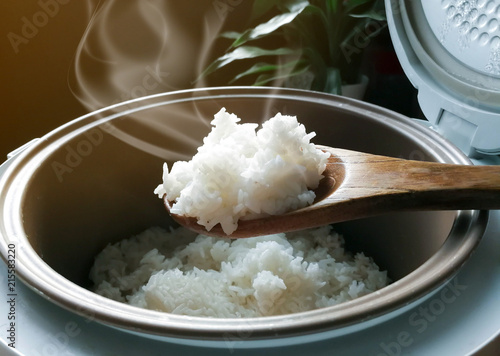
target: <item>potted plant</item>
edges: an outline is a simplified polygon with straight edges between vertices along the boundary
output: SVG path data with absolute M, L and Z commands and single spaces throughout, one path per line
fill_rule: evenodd
M 249 27 L 241 32 L 223 32 L 221 37 L 232 42 L 224 54 L 215 59 L 202 73 L 202 78 L 223 70 L 240 62 L 238 73 L 232 74 L 229 84 L 236 84 L 247 81 L 254 85 L 281 85 L 326 92 L 342 95 L 342 85 L 357 83 L 361 78 L 360 68 L 363 50 L 368 44 L 371 38 L 377 35 L 385 26 L 385 13 L 383 0 L 254 0 L 252 10 L 249 17 Z

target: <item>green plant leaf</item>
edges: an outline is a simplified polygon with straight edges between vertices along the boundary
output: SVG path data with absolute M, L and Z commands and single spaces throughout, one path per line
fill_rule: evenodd
M 360 14 L 351 14 L 350 17 L 357 18 L 366 18 L 371 19 L 377 21 L 385 21 L 386 19 L 385 13 L 384 15 L 383 13 L 376 11 L 370 11 Z
M 266 22 L 258 25 L 254 28 L 249 29 L 243 32 L 243 34 L 232 43 L 231 48 L 235 48 L 240 46 L 244 44 L 249 41 L 257 39 L 268 35 L 285 25 L 291 22 L 309 5 L 309 1 L 305 0 L 296 0 L 291 8 L 294 10 L 287 12 L 275 16 Z
M 326 83 L 324 88 L 323 91 L 327 93 L 336 94 L 342 94 L 341 89 L 342 79 L 341 81 L 341 76 L 340 72 L 338 68 L 329 68 L 327 69 L 326 78 Z
M 385 21 L 386 19 L 386 15 L 385 11 L 372 9 L 363 13 L 355 14 L 351 14 L 348 16 L 355 18 L 366 18 L 371 19 L 377 21 Z
M 234 31 L 228 31 L 220 34 L 219 36 L 223 38 L 231 39 L 235 40 L 236 39 L 242 35 L 242 33 Z
M 370 0 L 372 3 L 370 7 L 365 9 L 361 12 L 350 13 L 349 16 L 355 18 L 369 18 L 378 21 L 385 21 L 386 17 L 385 4 L 383 0 Z M 347 10 L 350 12 L 359 6 L 364 5 L 368 0 L 350 0 L 353 2 L 361 2 L 354 7 Z
M 246 76 L 262 73 L 266 72 L 275 71 L 278 69 L 278 65 L 274 64 L 264 63 L 257 63 L 247 70 L 239 74 L 232 79 L 229 83 L 231 84 L 236 81 Z
M 300 6 L 305 0 L 254 0 L 252 7 L 252 10 L 250 18 L 250 22 L 251 22 L 261 17 L 270 11 L 275 6 L 284 12 L 285 8 L 289 13 L 294 11 L 295 7 Z
M 297 68 L 302 70 L 304 68 L 305 60 L 293 60 L 282 64 L 273 64 L 265 63 L 261 62 L 254 65 L 246 71 L 239 74 L 233 78 L 230 82 L 230 84 L 244 77 L 249 75 L 262 74 L 268 72 L 282 72 L 293 73 L 293 69 Z
M 322 33 L 327 31 L 329 24 L 325 13 L 320 7 L 313 5 L 309 5 L 302 11 L 301 15 L 294 20 L 291 27 L 286 27 L 286 34 L 288 37 L 288 41 L 292 41 L 291 36 L 295 36 L 294 43 L 301 43 L 301 46 L 319 49 L 326 47 L 325 42 L 326 38 L 318 37 L 318 32 Z
M 308 6 L 304 8 L 303 13 L 306 13 L 312 15 L 316 15 L 320 17 L 321 21 L 327 22 L 327 18 L 325 12 L 319 7 L 315 5 L 308 5 Z
M 283 7 L 289 11 L 289 12 L 293 12 L 300 11 L 311 3 L 307 0 L 286 0 L 284 1 L 283 2 Z
M 339 0 L 326 0 L 325 2 L 326 10 L 327 8 L 327 13 L 331 13 L 334 14 L 337 12 L 338 8 L 338 2 Z M 341 1 L 343 0 L 340 0 Z
M 253 85 L 258 86 L 262 86 L 274 81 L 282 79 L 284 79 L 296 76 L 301 74 L 305 72 L 309 69 L 309 66 L 300 66 L 295 68 L 291 71 L 278 71 L 278 73 L 274 75 L 272 74 L 263 74 L 259 76 L 256 80 Z
M 254 58 L 266 56 L 275 56 L 296 54 L 298 52 L 287 47 L 269 50 L 258 47 L 248 46 L 241 46 L 222 56 L 218 58 L 207 67 L 201 75 L 200 77 L 204 77 L 225 66 L 237 60 L 249 59 Z

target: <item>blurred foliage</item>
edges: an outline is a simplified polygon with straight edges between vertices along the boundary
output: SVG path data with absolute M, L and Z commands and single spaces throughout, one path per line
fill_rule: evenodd
M 228 49 L 205 69 L 201 76 L 206 77 L 238 61 L 245 69 L 233 77 L 229 84 L 234 84 L 243 78 L 252 80 L 254 85 L 274 85 L 279 84 L 332 93 L 341 94 L 341 84 L 357 83 L 360 78 L 361 55 L 371 39 L 386 27 L 384 0 L 254 0 L 252 11 L 249 17 L 249 28 L 242 32 L 223 32 L 221 37 L 232 41 Z

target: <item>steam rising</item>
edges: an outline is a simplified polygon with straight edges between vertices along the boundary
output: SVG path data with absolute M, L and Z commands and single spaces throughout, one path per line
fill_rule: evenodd
M 75 55 L 71 86 L 76 97 L 91 111 L 116 103 L 152 94 L 181 88 L 180 77 L 190 70 L 186 64 L 186 59 L 193 56 L 193 41 L 184 33 L 173 28 L 176 22 L 168 18 L 168 2 L 158 0 L 148 1 L 132 0 L 127 2 L 112 0 L 101 3 L 97 6 L 83 35 Z
M 70 71 L 69 84 L 74 95 L 90 112 L 119 103 L 128 102 L 123 105 L 116 106 L 116 111 L 121 112 L 128 109 L 127 117 L 137 121 L 143 129 L 130 132 L 112 123 L 108 124 L 106 131 L 126 142 L 150 153 L 165 159 L 189 159 L 185 152 L 200 145 L 199 135 L 193 138 L 192 131 L 208 131 L 211 118 L 185 113 L 173 113 L 159 106 L 155 108 L 133 112 L 136 108 L 142 106 L 142 102 L 133 102 L 138 98 L 175 90 L 204 86 L 204 82 L 193 83 L 207 64 L 207 57 L 224 23 L 224 18 L 214 10 L 211 2 L 196 2 L 196 7 L 206 7 L 205 12 L 199 8 L 194 10 L 192 2 L 181 2 L 159 0 L 101 1 L 96 5 L 89 1 L 88 5 L 94 8 L 91 18 L 75 53 L 74 64 Z M 141 137 L 140 132 L 163 136 L 152 143 L 149 137 Z

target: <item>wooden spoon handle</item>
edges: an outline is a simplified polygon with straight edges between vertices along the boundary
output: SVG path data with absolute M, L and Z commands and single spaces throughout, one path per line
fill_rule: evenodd
M 394 211 L 399 209 L 412 210 L 422 209 L 431 210 L 480 209 L 500 209 L 500 166 L 477 166 L 446 164 L 431 162 L 413 161 L 341 150 L 335 149 L 336 164 L 344 165 L 346 173 L 340 186 L 335 192 L 322 201 L 320 205 L 333 204 L 337 201 L 351 200 L 355 206 L 364 206 L 368 203 L 368 209 L 379 212 Z

